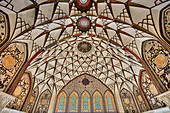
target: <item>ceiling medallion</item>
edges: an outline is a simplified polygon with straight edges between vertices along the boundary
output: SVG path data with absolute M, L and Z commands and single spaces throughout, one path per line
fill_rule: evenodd
M 77 9 L 83 12 L 85 12 L 89 10 L 92 5 L 92 0 L 75 0 L 76 7 L 79 8 Z
M 84 32 L 88 31 L 91 27 L 91 23 L 89 18 L 85 17 L 80 17 L 82 18 L 79 18 L 77 22 L 77 26 L 80 31 Z
M 90 43 L 83 41 L 84 42 L 80 42 L 77 47 L 80 52 L 85 53 L 89 52 L 92 48 L 92 45 Z
M 86 78 L 85 77 L 82 81 L 82 84 L 86 86 L 87 85 L 89 85 L 90 81 Z

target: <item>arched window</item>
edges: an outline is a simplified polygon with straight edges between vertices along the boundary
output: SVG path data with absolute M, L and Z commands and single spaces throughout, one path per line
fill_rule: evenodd
M 59 95 L 57 101 L 56 113 L 57 112 L 65 112 L 66 102 L 66 94 L 63 90 Z
M 86 91 L 82 94 L 81 99 L 81 112 L 90 112 L 90 97 L 88 92 Z
M 102 98 L 101 94 L 97 91 L 93 94 L 93 102 L 94 108 L 94 112 L 102 112 L 103 110 Z
M 114 101 L 113 96 L 108 90 L 105 94 L 105 98 L 106 108 L 107 112 L 109 112 L 114 111 L 115 107 L 114 109 Z
M 74 91 L 73 91 L 70 96 L 69 101 L 69 112 L 78 112 L 78 94 Z
M 131 94 L 128 90 L 124 89 L 122 89 L 120 93 L 120 98 L 121 96 L 123 106 L 125 111 L 125 113 L 138 113 L 137 109 L 135 105 L 135 103 Z
M 152 108 L 155 109 L 163 106 L 163 103 L 158 101 L 157 97 L 156 99 L 157 94 L 158 96 L 159 94 L 155 86 L 149 76 L 146 72 L 147 71 L 142 71 L 141 74 L 141 79 L 140 84 L 144 93 L 144 96 L 145 94 L 148 100 L 151 105 Z
M 48 111 L 51 98 L 51 93 L 48 89 L 46 90 L 42 93 L 41 94 L 39 98 L 38 104 L 37 105 L 35 113 L 47 113 Z

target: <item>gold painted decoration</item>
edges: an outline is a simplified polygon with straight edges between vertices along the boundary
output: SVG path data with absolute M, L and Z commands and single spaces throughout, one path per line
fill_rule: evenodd
M 143 43 L 143 54 L 144 60 L 145 60 L 147 64 L 148 62 L 149 67 L 153 69 L 153 70 L 157 75 L 159 79 L 160 79 L 163 84 L 167 89 L 170 88 L 170 77 L 167 76 L 169 76 L 170 60 L 169 61 L 170 56 L 169 53 L 158 41 L 154 40 L 148 40 Z
M 24 44 L 18 43 L 13 43 L 9 45 L 0 55 L 0 90 L 4 90 L 10 83 L 11 79 L 16 75 L 19 70 L 23 65 L 26 57 L 26 48 Z

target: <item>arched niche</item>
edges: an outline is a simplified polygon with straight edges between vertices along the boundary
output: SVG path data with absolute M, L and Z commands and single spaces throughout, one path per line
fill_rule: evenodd
M 0 49 L 9 39 L 10 31 L 10 27 L 8 15 L 4 12 L 0 10 Z
M 156 40 L 147 40 L 143 42 L 142 49 L 142 54 L 145 61 L 148 65 L 150 69 L 151 69 L 153 73 L 152 75 L 156 75 L 152 77 L 156 78 L 154 82 L 158 82 L 156 83 L 161 86 L 165 92 L 167 90 L 170 88 L 170 78 L 168 77 L 169 71 L 168 73 L 169 68 L 169 64 L 170 64 L 169 58 L 170 56 L 168 51 Z
M 28 113 L 32 113 L 36 102 L 39 94 L 39 88 L 37 87 L 33 89 L 29 98 L 28 103 L 25 104 L 27 104 L 25 110 L 23 111 L 26 111 Z
M 50 90 L 47 89 L 41 93 L 39 97 L 39 99 L 37 103 L 36 108 L 34 112 L 37 113 L 42 113 L 46 112 L 44 113 L 48 112 L 50 102 L 52 94 L 51 94 Z
M 1 74 L 0 79 L 0 91 L 7 91 L 8 87 L 9 88 L 11 89 L 7 92 L 11 94 L 15 88 L 16 84 L 13 84 L 12 81 L 15 80 L 18 81 L 18 79 L 16 80 L 17 74 L 19 73 L 23 66 L 26 61 L 27 57 L 27 51 L 26 46 L 27 48 L 26 44 L 21 43 L 17 42 L 19 43 L 15 42 L 17 43 L 12 43 L 5 49 L 0 53 L 0 70 Z
M 131 92 L 124 88 L 120 91 L 120 95 L 124 109 L 125 113 L 138 113 L 138 111 L 133 97 L 131 93 Z
M 15 98 L 14 102 L 11 103 L 7 106 L 10 108 L 12 108 L 18 110 L 22 110 L 24 104 L 27 98 L 29 93 L 30 93 L 31 87 L 31 81 L 32 83 L 30 75 L 28 73 L 24 73 L 24 74 L 18 83 L 14 90 L 12 94 Z
M 151 108 L 151 109 L 155 109 L 160 108 L 164 106 L 165 106 L 164 103 L 159 101 L 156 96 L 160 94 L 159 93 L 155 85 L 148 74 L 147 75 L 146 71 L 141 71 L 140 78 L 140 85 L 141 89 L 149 104 Z
M 78 107 L 77 111 L 72 111 L 72 113 L 76 112 L 83 113 L 89 113 L 93 112 L 97 113 L 105 113 L 110 111 L 108 110 L 106 110 L 106 102 L 107 100 L 105 99 L 106 95 L 110 95 L 111 99 L 114 100 L 114 96 L 111 90 L 104 84 L 98 79 L 93 76 L 90 75 L 85 73 L 75 78 L 69 82 L 59 91 L 56 102 L 56 106 L 55 113 L 60 113 L 64 111 L 58 111 L 58 106 L 59 100 L 57 100 L 61 97 L 61 93 L 62 95 L 64 91 L 67 97 L 66 98 L 65 112 L 70 112 L 70 97 L 74 91 L 75 92 L 76 92 L 78 96 Z M 99 95 L 98 95 L 102 104 L 102 110 L 100 111 L 93 111 L 95 110 L 94 103 L 94 97 L 96 96 L 96 91 L 98 92 L 97 94 L 101 94 Z M 114 106 L 113 107 L 114 110 L 112 110 L 113 113 L 116 112 L 116 105 L 114 101 L 111 101 L 114 103 L 110 104 Z M 82 108 L 84 107 L 85 109 Z
M 160 12 L 160 32 L 165 41 L 167 41 L 167 43 L 170 42 L 170 38 L 169 27 L 170 19 L 169 21 L 170 10 L 170 6 L 168 5 L 164 7 Z
M 133 88 L 133 92 L 134 96 L 137 101 L 139 108 L 141 112 L 144 112 L 148 110 L 146 102 L 145 102 L 143 97 L 138 87 L 134 85 Z

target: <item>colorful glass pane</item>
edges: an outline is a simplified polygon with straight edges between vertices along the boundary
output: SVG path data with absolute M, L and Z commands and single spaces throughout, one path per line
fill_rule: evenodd
M 81 111 L 84 112 L 90 112 L 90 98 L 88 93 L 86 92 L 85 91 L 82 95 L 81 102 Z
M 94 111 L 97 112 L 102 112 L 103 108 L 102 107 L 102 96 L 101 95 L 97 90 L 94 94 L 93 99 L 94 107 Z
M 105 95 L 106 106 L 106 110 L 109 111 L 114 111 L 114 103 L 113 105 L 114 102 L 112 94 L 108 91 L 107 91 Z
M 69 107 L 69 111 L 72 112 L 77 112 L 77 107 L 78 109 L 77 105 L 78 107 L 78 96 L 76 92 L 73 92 L 70 96 Z
M 57 103 L 57 107 L 56 111 L 59 112 L 65 112 L 66 99 L 66 95 L 65 92 L 61 92 L 58 98 Z

